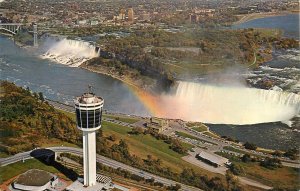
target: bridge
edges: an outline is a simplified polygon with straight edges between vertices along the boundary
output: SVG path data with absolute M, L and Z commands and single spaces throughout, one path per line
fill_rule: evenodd
M 0 30 L 3 30 L 10 33 L 14 35 L 18 32 L 23 24 L 19 23 L 0 23 Z

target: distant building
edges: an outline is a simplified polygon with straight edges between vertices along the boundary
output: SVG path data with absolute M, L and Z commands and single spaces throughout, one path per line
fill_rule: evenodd
M 195 10 L 196 15 L 197 14 L 201 14 L 206 13 L 204 14 L 210 13 L 214 13 L 215 11 L 215 9 L 199 9 Z
M 133 8 L 129 8 L 128 13 L 128 21 L 133 22 L 134 20 L 134 13 Z
M 80 20 L 78 21 L 77 22 L 78 25 L 83 25 L 87 24 L 87 20 Z
M 125 20 L 125 10 L 123 9 L 121 9 L 119 15 L 119 19 L 121 20 Z
M 200 16 L 204 16 L 213 17 L 215 12 L 215 9 L 198 9 L 194 11 L 194 13 Z
M 158 133 L 160 133 L 166 129 L 166 127 L 167 129 L 169 125 L 168 120 L 158 118 L 154 117 L 150 118 L 150 123 L 148 123 L 146 124 L 147 128 L 148 128 Z
M 14 190 L 29 191 L 36 190 L 40 191 L 53 190 L 58 183 L 58 177 L 52 174 L 42 170 L 35 169 L 31 169 L 22 174 L 13 182 L 11 186 Z
M 93 26 L 98 25 L 98 21 L 94 20 L 92 20 L 91 22 L 90 20 L 90 25 Z
M 206 151 L 202 151 L 196 155 L 196 158 L 206 163 L 215 167 L 218 167 L 223 166 L 231 164 L 230 163 L 228 159 L 212 153 L 204 152 Z

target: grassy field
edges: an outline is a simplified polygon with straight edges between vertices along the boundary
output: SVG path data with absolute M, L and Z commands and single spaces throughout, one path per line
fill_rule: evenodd
M 10 157 L 9 156 L 8 154 L 4 152 L 0 152 L 0 158 Z
M 117 138 L 116 143 L 121 139 L 125 140 L 128 143 L 130 152 L 132 154 L 134 154 L 142 158 L 147 158 L 147 155 L 152 155 L 153 157 L 161 159 L 162 165 L 166 167 L 170 167 L 174 171 L 179 173 L 185 168 L 191 168 L 200 174 L 205 174 L 211 177 L 214 174 L 191 164 L 181 159 L 182 155 L 170 149 L 168 144 L 161 140 L 158 140 L 150 135 L 131 135 L 127 133 L 131 131 L 130 128 L 122 126 L 107 122 L 103 122 L 103 132 L 105 136 L 115 135 Z M 184 144 L 187 148 L 191 148 L 192 145 Z
M 136 122 L 140 121 L 139 119 L 122 116 L 114 115 L 104 115 L 104 117 L 105 117 L 113 119 L 124 122 L 131 124 L 135 123 Z
M 194 139 L 200 141 L 202 141 L 210 143 L 215 145 L 215 143 L 204 140 L 199 138 L 183 132 L 180 132 L 176 131 L 176 133 L 175 131 L 176 135 L 187 138 Z
M 205 125 L 199 122 L 190 122 L 186 124 L 187 127 L 192 128 L 192 129 L 197 131 L 200 132 L 207 131 L 208 129 L 209 128 Z
M 217 152 L 215 153 L 219 155 L 228 158 L 231 162 L 240 166 L 243 168 L 244 172 L 243 176 L 247 177 L 252 179 L 270 186 L 284 188 L 295 189 L 299 190 L 300 186 L 299 180 L 300 176 L 299 173 L 299 169 L 283 166 L 282 168 L 278 168 L 274 170 L 271 170 L 267 168 L 260 166 L 258 162 L 251 162 L 245 163 L 240 160 L 240 158 L 226 153 Z
M 216 138 L 221 138 L 219 136 L 214 133 L 210 132 L 204 132 L 203 134 Z
M 238 164 L 243 167 L 245 174 L 245 176 L 255 180 L 259 181 L 268 185 L 272 185 L 274 187 L 279 187 L 299 190 L 300 189 L 299 174 L 299 170 L 295 168 L 286 167 L 278 168 L 274 170 L 271 170 L 267 168 L 260 166 L 258 162 L 252 163 L 253 162 L 247 163 L 240 162 L 236 162 L 234 163 Z
M 60 146 L 64 145 L 62 146 L 73 147 L 77 147 L 79 146 L 71 143 L 70 143 L 62 141 L 58 139 L 53 138 L 53 139 L 46 140 L 48 141 L 44 143 L 43 142 L 42 147 L 51 147 Z
M 192 127 L 192 129 L 197 131 L 200 132 L 207 131 L 208 130 L 206 126 L 199 126 L 195 127 Z
M 0 184 L 1 184 L 5 181 L 10 179 L 20 174 L 25 172 L 30 169 L 38 169 L 47 171 L 51 173 L 58 174 L 64 179 L 68 180 L 69 179 L 62 174 L 55 168 L 53 166 L 49 166 L 43 163 L 36 159 L 30 159 L 23 162 L 19 162 L 11 164 L 6 166 L 0 167 L 0 175 L 1 173 L 0 180 Z

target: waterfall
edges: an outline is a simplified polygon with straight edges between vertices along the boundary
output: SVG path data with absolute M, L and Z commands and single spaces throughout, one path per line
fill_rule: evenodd
M 300 95 L 292 93 L 284 92 L 243 87 L 224 87 L 205 84 L 181 81 L 175 89 L 175 92 L 171 95 L 163 95 L 161 104 L 164 109 L 164 117 L 179 118 L 191 121 L 198 121 L 215 124 L 233 124 L 240 125 L 282 121 L 287 121 L 300 113 Z
M 53 43 L 51 43 L 51 46 L 47 47 L 46 51 L 42 56 L 42 58 L 44 58 L 52 60 L 58 63 L 68 65 L 73 67 L 77 67 L 86 61 L 92 58 L 99 56 L 94 45 L 92 45 L 88 42 L 83 41 L 66 39 L 61 39 L 63 40 L 56 41 Z M 99 49 L 98 51 L 100 51 L 100 47 Z

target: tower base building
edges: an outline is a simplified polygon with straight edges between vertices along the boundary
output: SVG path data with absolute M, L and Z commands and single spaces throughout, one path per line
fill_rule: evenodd
M 80 178 L 70 185 L 64 190 L 69 191 L 97 191 L 106 190 L 110 190 L 114 188 L 114 186 L 110 177 L 105 176 L 97 174 L 96 177 L 96 183 L 92 186 L 88 186 L 87 188 L 84 184 L 84 180 Z

